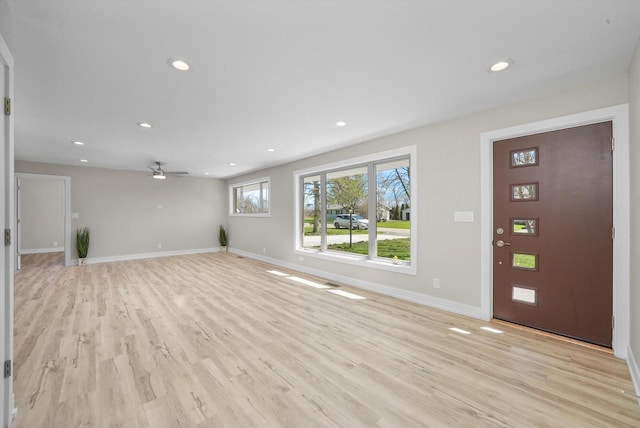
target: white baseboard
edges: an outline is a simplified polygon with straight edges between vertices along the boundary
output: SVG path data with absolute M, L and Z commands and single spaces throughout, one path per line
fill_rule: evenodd
M 194 249 L 184 250 L 167 251 L 148 253 L 143 253 L 124 255 L 104 257 L 88 258 L 86 260 L 86 264 L 94 264 L 114 262 L 123 261 L 127 261 L 153 258 L 184 255 L 215 252 L 221 251 L 219 247 L 213 247 L 211 248 Z M 78 264 L 78 259 L 72 259 L 70 265 L 73 266 Z
M 640 396 L 640 370 L 638 366 L 634 355 L 632 351 L 631 347 L 628 347 L 627 352 L 627 363 L 632 381 L 634 386 L 636 396 Z
M 483 320 L 487 320 L 483 314 L 480 307 L 476 307 L 440 298 L 401 289 L 367 281 L 360 280 L 345 276 L 288 262 L 254 253 L 244 251 L 231 248 L 229 252 L 250 258 L 260 260 L 278 266 L 316 276 L 355 287 L 404 300 L 443 310 L 461 315 Z
M 24 249 L 20 250 L 20 254 L 22 255 L 27 254 L 38 254 L 45 253 L 60 252 L 64 252 L 64 247 L 52 247 L 50 248 L 46 248 L 28 249 Z

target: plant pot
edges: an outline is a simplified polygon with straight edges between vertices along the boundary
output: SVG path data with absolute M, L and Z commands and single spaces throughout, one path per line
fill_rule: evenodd
M 86 258 L 79 258 L 78 261 L 78 265 L 81 266 L 85 265 L 86 263 Z
M 226 246 L 220 246 L 220 252 L 228 252 L 228 247 Z

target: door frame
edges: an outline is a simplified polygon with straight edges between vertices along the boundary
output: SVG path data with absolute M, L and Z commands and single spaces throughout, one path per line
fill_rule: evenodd
M 15 173 L 16 178 L 25 179 L 54 180 L 59 181 L 63 181 L 64 185 L 64 237 L 65 241 L 64 246 L 64 254 L 65 266 L 71 266 L 71 206 L 70 195 L 71 177 L 69 176 L 46 175 L 42 174 L 22 173 Z M 16 222 L 16 229 L 18 226 Z
M 15 218 L 14 157 L 14 115 L 5 115 L 3 108 L 0 119 L 4 121 L 4 134 L 0 140 L 0 149 L 4 154 L 4 162 L 1 173 L 4 177 L 5 193 L 5 204 L 3 216 L 4 229 L 13 230 Z M 13 281 L 14 269 L 15 242 L 12 238 L 11 245 L 5 247 L 5 257 L 0 263 L 4 263 L 4 274 L 1 280 L 4 296 L 2 309 L 4 320 L 4 340 L 0 345 L 0 351 L 2 355 L 2 362 L 9 360 L 13 361 L 13 335 L 14 285 Z M 3 380 L 0 404 L 3 408 L 0 422 L 4 426 L 10 426 L 17 413 L 13 388 L 13 373 Z M 0 34 L 0 67 L 4 67 L 4 81 L 0 82 L 4 89 L 4 96 L 14 101 L 13 82 L 14 61 L 9 49 L 2 36 Z
M 490 320 L 493 315 L 493 249 L 492 245 L 493 227 L 493 141 L 518 137 L 606 121 L 612 121 L 615 149 L 613 155 L 613 221 L 616 233 L 613 245 L 613 313 L 615 320 L 612 342 L 615 357 L 626 359 L 628 351 L 630 330 L 630 219 L 629 130 L 628 103 L 614 106 L 565 116 L 482 133 L 480 137 L 481 159 L 481 303 L 480 311 L 484 320 Z

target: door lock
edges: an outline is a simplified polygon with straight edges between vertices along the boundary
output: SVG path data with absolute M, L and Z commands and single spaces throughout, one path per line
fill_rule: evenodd
M 496 245 L 500 248 L 501 248 L 505 246 L 510 246 L 511 244 L 507 242 L 501 241 L 503 240 L 498 240 L 496 243 Z

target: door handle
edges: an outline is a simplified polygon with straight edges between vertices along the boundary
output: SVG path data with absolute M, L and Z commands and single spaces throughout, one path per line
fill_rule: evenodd
M 505 246 L 510 246 L 511 244 L 507 242 L 501 241 L 503 240 L 498 240 L 496 243 L 496 245 L 500 248 L 501 248 Z

